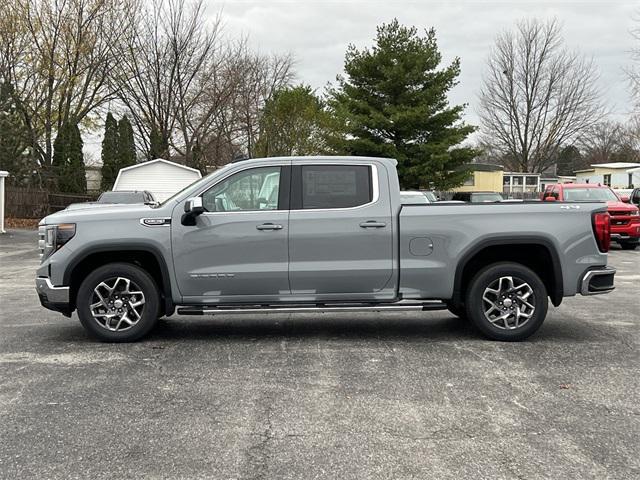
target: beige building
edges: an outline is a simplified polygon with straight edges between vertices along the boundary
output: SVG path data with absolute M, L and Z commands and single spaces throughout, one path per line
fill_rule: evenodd
M 504 167 L 500 165 L 477 163 L 468 165 L 471 168 L 472 174 L 469 178 L 463 185 L 452 190 L 452 191 L 463 192 L 481 191 L 502 192 L 503 188 Z

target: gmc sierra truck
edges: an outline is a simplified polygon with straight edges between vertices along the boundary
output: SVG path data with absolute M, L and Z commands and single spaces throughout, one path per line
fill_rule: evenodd
M 359 157 L 288 157 L 245 160 L 227 165 L 187 187 L 157 206 L 131 205 L 61 211 L 43 219 L 39 227 L 42 262 L 37 271 L 36 288 L 43 306 L 70 316 L 75 309 L 83 326 L 97 339 L 116 342 L 137 340 L 149 332 L 161 316 L 182 315 L 332 311 L 417 311 L 445 309 L 472 322 L 486 337 L 506 341 L 523 340 L 539 329 L 547 313 L 548 301 L 558 307 L 565 296 L 603 294 L 612 290 L 615 270 L 606 266 L 611 226 L 605 202 L 556 202 L 402 205 L 395 160 Z

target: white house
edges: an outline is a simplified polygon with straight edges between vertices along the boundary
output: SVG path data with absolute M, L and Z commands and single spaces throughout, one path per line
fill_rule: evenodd
M 576 171 L 576 183 L 591 183 L 598 184 L 598 183 L 616 188 L 628 188 L 633 185 L 640 186 L 640 163 L 624 162 L 615 162 L 611 163 L 592 164 L 590 168 Z
M 113 187 L 113 191 L 138 190 L 147 190 L 153 193 L 157 200 L 163 201 L 200 178 L 201 174 L 198 170 L 182 165 L 162 159 L 157 159 L 124 168 L 120 170 Z

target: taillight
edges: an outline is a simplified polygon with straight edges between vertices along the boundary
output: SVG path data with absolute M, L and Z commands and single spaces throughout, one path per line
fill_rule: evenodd
M 604 253 L 608 252 L 610 247 L 610 214 L 607 212 L 599 212 L 593 214 L 592 220 L 594 235 L 600 251 Z

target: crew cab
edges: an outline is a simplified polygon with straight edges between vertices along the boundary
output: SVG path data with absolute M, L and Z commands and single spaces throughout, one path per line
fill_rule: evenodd
M 181 315 L 331 311 L 419 311 L 444 309 L 469 320 L 487 337 L 500 340 L 523 340 L 535 332 L 545 319 L 549 299 L 557 307 L 565 296 L 603 294 L 612 290 L 615 270 L 607 266 L 609 219 L 605 204 L 599 202 L 448 204 L 402 205 L 395 160 L 364 157 L 287 157 L 245 160 L 228 165 L 204 177 L 154 208 L 145 205 L 57 212 L 40 222 L 42 262 L 37 271 L 36 286 L 42 305 L 69 316 L 75 310 L 84 328 L 102 341 L 133 341 L 149 333 L 160 316 Z
M 570 202 L 583 201 L 601 201 L 606 202 L 611 218 L 611 239 L 619 244 L 622 249 L 633 250 L 640 244 L 640 212 L 637 206 L 630 204 L 630 196 L 619 197 L 611 188 L 597 184 L 559 184 L 547 186 L 542 196 L 544 201 L 566 201 Z

